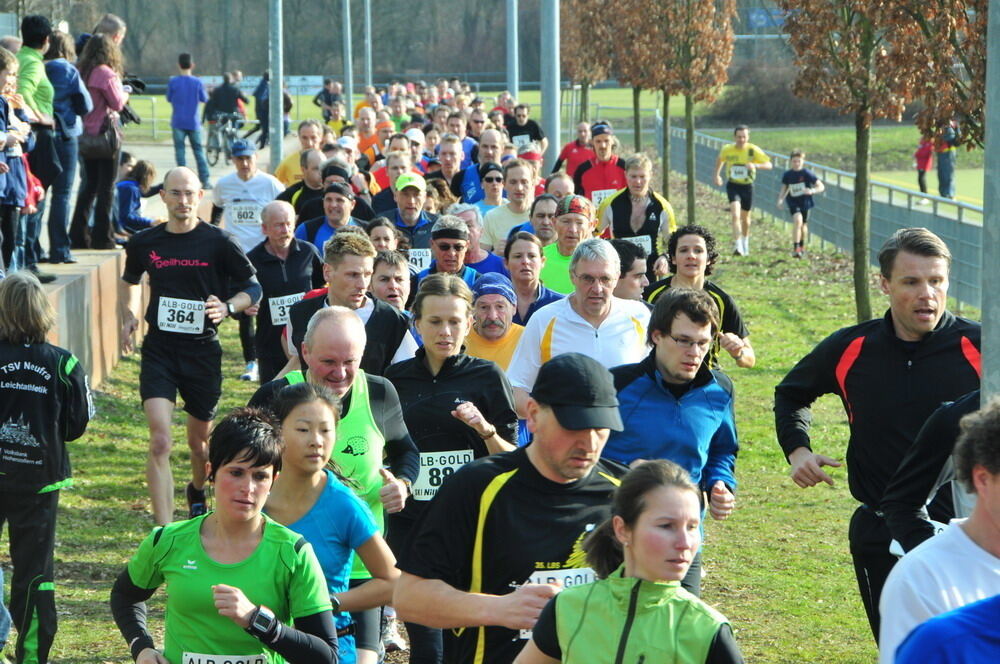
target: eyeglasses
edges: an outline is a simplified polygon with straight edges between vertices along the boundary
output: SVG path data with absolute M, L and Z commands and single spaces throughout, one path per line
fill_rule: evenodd
M 594 277 L 594 276 L 587 274 L 578 274 L 574 272 L 574 276 L 584 284 L 588 289 L 598 283 L 604 288 L 611 288 L 615 279 L 609 276 Z
M 193 199 L 197 196 L 198 192 L 194 191 L 167 190 L 167 194 L 174 198 L 180 199 L 181 198 L 189 198 Z
M 492 183 L 501 183 L 503 182 L 503 178 L 501 177 L 485 177 L 483 182 Z
M 706 352 L 712 342 L 712 339 L 704 340 L 694 340 L 683 338 L 678 338 L 671 335 L 668 335 L 676 344 L 682 348 L 688 349 L 696 347 L 699 351 Z
M 436 246 L 440 251 L 447 252 L 453 251 L 458 252 L 464 251 L 466 249 L 467 245 L 463 243 L 455 243 L 455 244 L 443 242 L 437 242 Z

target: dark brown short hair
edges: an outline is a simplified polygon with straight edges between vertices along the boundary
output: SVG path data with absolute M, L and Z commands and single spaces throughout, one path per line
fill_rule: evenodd
M 952 257 L 946 244 L 937 235 L 925 228 L 919 227 L 915 228 L 906 228 L 897 230 L 882 246 L 878 255 L 881 273 L 886 279 L 890 279 L 897 254 L 901 251 L 920 256 L 929 257 L 943 258 L 950 269 Z

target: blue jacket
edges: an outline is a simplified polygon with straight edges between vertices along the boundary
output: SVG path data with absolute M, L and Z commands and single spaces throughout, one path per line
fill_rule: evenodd
M 624 425 L 623 432 L 612 432 L 602 453 L 603 457 L 627 464 L 637 459 L 669 459 L 689 471 L 694 482 L 707 491 L 717 480 L 721 480 L 733 491 L 736 486 L 734 469 L 738 446 L 734 415 L 734 390 L 731 380 L 722 372 L 701 367 L 691 388 L 678 400 L 667 388 L 656 370 L 654 351 L 640 363 L 620 366 L 612 369 L 619 400 L 619 409 Z
M 153 225 L 154 221 L 141 215 L 141 202 L 142 194 L 139 186 L 134 180 L 126 179 L 116 183 L 117 195 L 118 222 L 126 231 L 137 232 Z
M 53 109 L 57 120 L 57 129 L 63 136 L 76 137 L 82 134 L 83 128 L 80 119 L 93 109 L 92 99 L 75 66 L 62 58 L 45 61 L 45 68 L 46 74 L 54 89 Z

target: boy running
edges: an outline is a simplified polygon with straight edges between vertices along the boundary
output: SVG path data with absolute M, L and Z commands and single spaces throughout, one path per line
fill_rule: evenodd
M 804 152 L 800 150 L 792 150 L 790 157 L 790 169 L 784 172 L 782 179 L 782 185 L 776 205 L 781 209 L 782 201 L 786 202 L 793 222 L 793 246 L 792 255 L 797 258 L 802 258 L 808 234 L 808 212 L 814 206 L 813 195 L 823 192 L 825 188 L 823 183 L 808 169 L 804 167 Z

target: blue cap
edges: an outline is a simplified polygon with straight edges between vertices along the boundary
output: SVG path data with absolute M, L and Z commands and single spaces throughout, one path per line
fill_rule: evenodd
M 242 139 L 237 139 L 231 145 L 231 152 L 234 157 L 244 157 L 253 155 L 257 152 L 255 146 L 249 141 Z
M 495 272 L 487 272 L 479 277 L 474 284 L 472 288 L 473 296 L 473 301 L 486 294 L 497 294 L 503 296 L 512 304 L 516 306 L 516 297 L 511 280 L 503 274 Z

